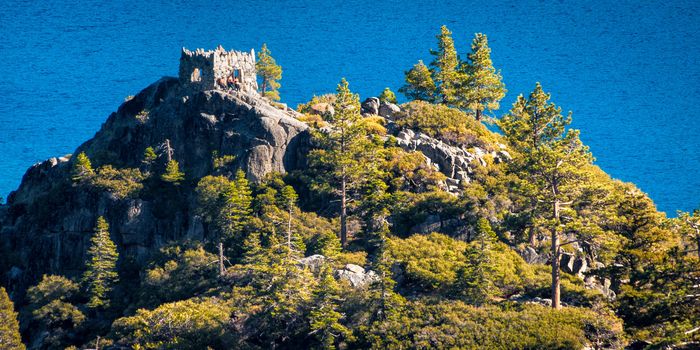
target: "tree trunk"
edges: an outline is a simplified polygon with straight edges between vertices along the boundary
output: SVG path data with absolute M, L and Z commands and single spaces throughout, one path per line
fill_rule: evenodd
M 347 216 L 346 193 L 346 180 L 344 176 L 341 182 L 341 205 L 340 222 L 341 226 L 340 233 L 341 247 L 345 248 L 347 240 Z
M 481 119 L 481 114 L 482 114 L 481 110 L 477 109 L 476 108 L 475 119 L 478 121 L 482 120 Z
M 221 242 L 219 242 L 218 247 L 218 251 L 219 255 L 218 259 L 219 267 L 219 277 L 223 277 L 225 269 L 224 268 L 224 260 L 223 247 L 223 243 Z
M 533 248 L 536 246 L 537 242 L 536 231 L 534 227 L 530 227 L 529 232 L 529 243 Z
M 551 261 L 552 269 L 551 294 L 552 304 L 552 308 L 556 309 L 560 309 L 560 266 L 559 268 L 560 253 L 558 229 L 559 225 L 559 200 L 554 200 L 553 207 L 555 222 L 552 230 L 551 243 L 552 263 Z
M 170 145 L 170 141 L 171 140 L 167 139 L 165 141 L 165 147 L 167 156 L 167 160 L 169 163 L 172 159 L 173 153 L 173 151 Z
M 292 237 L 291 233 L 292 231 L 291 227 L 292 221 L 292 210 L 291 203 L 289 203 L 288 218 L 287 239 L 288 253 L 288 257 L 291 257 L 292 249 Z

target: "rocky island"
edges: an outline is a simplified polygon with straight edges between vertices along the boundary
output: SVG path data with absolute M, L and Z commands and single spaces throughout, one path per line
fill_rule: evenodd
M 277 101 L 281 71 L 265 45 L 260 51 L 182 50 L 178 77 L 164 77 L 129 98 L 110 116 L 95 135 L 69 155 L 50 159 L 32 166 L 0 209 L 0 269 L 2 280 L 0 314 L 9 315 L 29 349 L 97 348 L 101 349 L 366 348 L 602 349 L 695 348 L 700 345 L 700 265 L 698 249 L 700 213 L 684 213 L 672 220 L 656 210 L 652 201 L 634 185 L 613 179 L 598 168 L 565 115 L 538 83 L 531 94 L 520 97 L 501 119 L 489 118 L 505 94 L 499 73 L 492 66 L 486 35 L 477 34 L 465 59 L 457 54 L 449 31 L 443 26 L 435 59 L 429 67 L 420 62 L 406 72 L 406 85 L 400 89 L 410 101 L 400 105 L 389 87 L 376 97 L 359 98 L 343 78 L 334 94 L 317 96 L 294 109 Z M 9 330 L 0 329 L 0 345 L 13 349 L 25 348 Z M 496 123 L 501 132 L 490 131 L 483 121 Z

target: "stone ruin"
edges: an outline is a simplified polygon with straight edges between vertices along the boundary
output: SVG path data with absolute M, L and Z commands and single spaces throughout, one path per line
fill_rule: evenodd
M 214 50 L 209 50 L 197 49 L 193 51 L 183 48 L 181 54 L 179 72 L 179 81 L 183 86 L 187 86 L 196 91 L 201 91 L 218 89 L 225 90 L 227 89 L 225 82 L 228 77 L 232 76 L 238 79 L 242 91 L 257 91 L 257 78 L 255 64 L 255 56 L 254 49 L 249 52 L 234 51 L 236 50 L 226 51 L 221 45 Z

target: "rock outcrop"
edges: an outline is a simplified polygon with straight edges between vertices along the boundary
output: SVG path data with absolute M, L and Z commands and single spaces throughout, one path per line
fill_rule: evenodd
M 231 175 L 238 169 L 244 169 L 250 181 L 258 181 L 269 172 L 283 172 L 297 168 L 305 162 L 303 158 L 307 151 L 309 134 L 307 125 L 294 118 L 291 112 L 276 108 L 256 93 L 216 90 L 199 91 L 182 84 L 175 78 L 163 78 L 123 103 L 116 112 L 112 113 L 93 138 L 79 147 L 75 153 L 86 152 L 95 168 L 108 164 L 118 168 L 142 168 L 144 149 L 152 146 L 159 155 L 155 165 L 155 172 L 163 170 L 168 157 L 177 160 L 187 179 L 175 189 L 155 188 L 148 191 L 173 191 L 172 195 L 140 195 L 138 199 L 120 198 L 108 192 L 77 187 L 70 180 L 71 160 L 67 158 L 53 158 L 33 166 L 27 171 L 19 188 L 8 197 L 8 204 L 0 210 L 0 248 L 9 255 L 0 257 L 0 271 L 13 271 L 12 276 L 1 276 L 10 279 L 9 285 L 26 286 L 42 274 L 58 273 L 70 276 L 81 273 L 86 248 L 98 216 L 104 216 L 110 224 L 112 237 L 120 248 L 120 253 L 133 257 L 137 263 L 145 260 L 149 254 L 168 242 L 188 238 L 202 239 L 209 231 L 194 212 L 195 201 L 193 189 L 198 179 L 212 173 Z M 212 158 L 226 156 L 228 161 L 214 169 Z
M 363 288 L 369 285 L 373 282 L 378 280 L 379 276 L 373 271 L 367 271 L 362 267 L 357 265 L 351 264 L 347 264 L 343 269 L 336 270 L 336 275 L 338 279 L 342 281 L 346 281 L 354 288 Z

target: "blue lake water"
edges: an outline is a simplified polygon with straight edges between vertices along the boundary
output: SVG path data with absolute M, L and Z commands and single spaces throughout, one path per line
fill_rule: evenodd
M 635 183 L 655 200 L 659 208 L 670 214 L 700 206 L 700 118 L 697 111 L 700 100 L 700 1 L 560 1 L 556 2 L 412 1 L 381 2 L 373 1 L 204 1 L 102 2 L 2 0 L 0 26 L 0 195 L 4 197 L 17 187 L 26 168 L 43 159 L 70 153 L 97 131 L 103 121 L 123 100 L 164 75 L 176 75 L 181 47 L 256 49 L 265 41 L 284 70 L 282 99 L 293 106 L 315 95 L 331 91 L 343 76 L 363 98 L 380 92 L 386 85 L 396 90 L 403 82 L 403 72 L 419 59 L 430 60 L 428 49 L 436 47 L 434 37 L 443 23 L 453 31 L 458 50 L 465 54 L 475 31 L 488 34 L 494 63 L 501 70 L 509 92 L 502 102 L 502 112 L 508 109 L 518 94 L 530 92 L 537 80 L 552 94 L 554 102 L 574 112 L 574 127 L 582 129 L 582 138 L 591 148 L 600 166 L 616 178 Z

